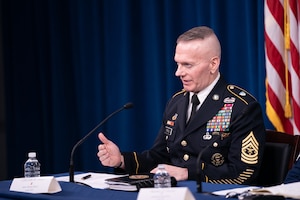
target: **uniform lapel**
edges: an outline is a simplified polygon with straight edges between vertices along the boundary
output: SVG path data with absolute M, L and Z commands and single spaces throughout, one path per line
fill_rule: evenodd
M 205 125 L 209 120 L 213 118 L 216 114 L 223 106 L 224 93 L 226 89 L 227 84 L 223 78 L 221 77 L 219 81 L 218 81 L 216 85 L 207 97 L 205 101 L 203 103 L 193 119 L 186 128 L 185 133 L 186 134 L 188 134 L 192 132 L 196 129 L 200 127 Z
M 178 120 L 179 124 L 180 132 L 184 132 L 184 131 L 186 127 L 186 117 L 187 109 L 189 101 L 189 94 L 187 93 L 183 96 L 185 97 L 181 99 L 178 105 L 179 105 L 178 108 Z

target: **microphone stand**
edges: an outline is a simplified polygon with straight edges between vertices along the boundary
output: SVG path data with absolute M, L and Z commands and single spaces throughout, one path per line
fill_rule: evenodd
M 75 151 L 77 147 L 83 143 L 88 137 L 109 119 L 116 114 L 125 109 L 128 109 L 133 107 L 133 104 L 131 103 L 127 103 L 122 107 L 112 113 L 108 116 L 102 121 L 93 129 L 86 135 L 73 146 L 71 153 L 70 159 L 69 174 L 69 182 L 74 182 L 74 165 L 73 156 Z

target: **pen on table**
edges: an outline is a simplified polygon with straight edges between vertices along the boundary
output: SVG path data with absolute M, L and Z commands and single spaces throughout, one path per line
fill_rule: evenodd
M 91 177 L 91 174 L 89 174 L 81 178 L 81 180 L 85 180 Z

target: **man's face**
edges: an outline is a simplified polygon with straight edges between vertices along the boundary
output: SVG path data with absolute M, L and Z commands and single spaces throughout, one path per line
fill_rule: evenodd
M 177 64 L 177 69 L 175 75 L 181 79 L 183 87 L 186 91 L 193 92 L 198 92 L 202 90 L 212 83 L 216 77 L 219 63 L 216 63 L 210 49 L 214 47 L 209 46 L 210 43 L 204 40 L 193 40 L 195 41 L 179 42 L 176 47 L 174 59 Z

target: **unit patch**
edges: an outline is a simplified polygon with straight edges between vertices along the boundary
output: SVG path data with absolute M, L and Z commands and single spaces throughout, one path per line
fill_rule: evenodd
M 257 164 L 258 160 L 258 153 L 259 145 L 252 131 L 251 131 L 249 135 L 244 139 L 242 141 L 241 159 L 244 162 L 248 164 Z

